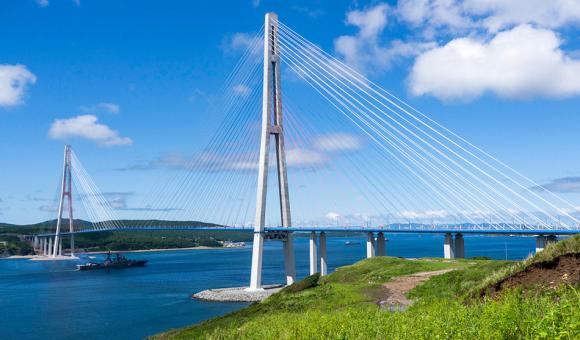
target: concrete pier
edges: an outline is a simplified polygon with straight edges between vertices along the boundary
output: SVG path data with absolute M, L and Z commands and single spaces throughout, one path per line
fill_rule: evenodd
M 326 234 L 325 232 L 321 232 L 319 238 L 320 261 L 320 272 L 321 276 L 323 276 L 327 275 L 327 253 L 326 238 Z
M 285 261 L 286 285 L 290 285 L 294 283 L 296 279 L 296 270 L 295 263 L 294 248 L 293 237 L 290 232 L 287 239 L 283 243 Z
M 444 258 L 447 259 L 451 259 L 455 258 L 455 246 L 452 234 L 451 233 L 447 233 L 446 235 L 445 233 L 444 246 Z
M 377 256 L 384 256 L 386 255 L 386 251 L 385 248 L 386 246 L 385 241 L 385 237 L 383 232 L 379 232 L 377 235 Z
M 310 235 L 309 245 L 310 253 L 310 275 L 312 275 L 318 272 L 317 265 L 318 260 L 317 251 L 317 246 L 316 239 L 317 237 L 316 232 L 312 231 Z
M 47 256 L 52 256 L 53 248 L 53 243 L 52 238 L 49 238 L 48 241 L 48 251 Z
M 545 246 L 546 246 L 547 240 L 546 236 L 542 235 L 538 235 L 536 238 L 536 250 L 535 248 L 536 253 L 540 252 L 540 251 L 544 250 Z
M 462 234 L 459 233 L 455 235 L 455 258 L 463 258 L 465 257 L 464 248 L 464 239 Z
M 367 258 L 370 258 L 375 256 L 375 245 L 374 234 L 371 232 L 370 231 L 367 235 Z

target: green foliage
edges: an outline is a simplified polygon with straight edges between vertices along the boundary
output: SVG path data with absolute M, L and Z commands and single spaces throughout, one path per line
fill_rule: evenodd
M 29 255 L 34 253 L 33 249 L 29 243 L 21 240 L 18 235 L 6 234 L 0 234 L 0 257 L 4 256 L 21 255 Z
M 393 258 L 376 257 L 345 267 L 326 277 L 311 276 L 260 303 L 255 303 L 244 309 L 194 326 L 161 334 L 155 337 L 162 339 L 379 339 L 510 339 L 525 338 L 548 339 L 575 339 L 580 337 L 580 294 L 577 286 L 566 286 L 549 291 L 524 292 L 520 290 L 507 291 L 496 300 L 469 299 L 468 293 L 483 280 L 499 270 L 513 266 L 510 261 L 468 260 L 447 261 L 436 259 L 408 260 Z M 403 312 L 389 312 L 378 308 L 375 303 L 381 293 L 380 285 L 394 277 L 424 271 L 452 268 L 456 270 L 434 277 L 411 291 L 408 296 L 419 301 Z

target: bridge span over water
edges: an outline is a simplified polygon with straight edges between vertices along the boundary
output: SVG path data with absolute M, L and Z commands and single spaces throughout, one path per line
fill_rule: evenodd
M 184 171 L 184 178 L 176 176 L 166 183 L 158 183 L 151 204 L 132 210 L 150 214 L 142 225 L 128 226 L 114 214 L 121 210 L 131 210 L 121 202 L 112 202 L 96 186 L 69 145 L 65 150 L 56 229 L 30 237 L 38 252 L 53 257 L 63 255 L 62 240 L 65 235 L 70 239 L 70 254 L 74 255 L 74 235 L 111 231 L 176 230 L 248 231 L 253 233 L 250 290 L 260 290 L 264 240 L 283 241 L 286 284 L 292 284 L 296 278 L 293 235 L 304 232 L 310 236 L 310 271 L 327 274 L 326 238 L 333 233 L 361 233 L 367 236 L 366 247 L 367 257 L 386 255 L 386 235 L 402 233 L 444 234 L 443 253 L 445 258 L 464 258 L 464 234 L 532 236 L 536 238 L 536 250 L 540 251 L 559 236 L 580 234 L 580 209 L 440 124 L 323 50 L 280 21 L 275 13 L 267 13 L 262 30 L 250 41 L 246 52 L 226 82 L 223 106 L 226 117 L 205 149 L 188 163 L 175 158 L 166 162 Z M 292 220 L 290 190 L 293 189 L 293 207 L 307 196 L 296 198 L 305 185 L 291 188 L 288 173 L 298 178 L 304 174 L 291 171 L 292 167 L 307 168 L 309 174 L 319 171 L 334 159 L 345 160 L 334 162 L 336 168 L 318 180 L 334 191 L 319 202 L 339 197 L 335 192 L 349 186 L 358 194 L 343 196 L 361 198 L 351 206 L 358 206 L 365 202 L 365 208 L 373 211 L 374 223 L 349 224 L 342 226 L 338 223 L 298 223 Z M 216 226 L 155 225 L 155 220 L 177 220 L 177 218 L 161 218 L 162 213 L 180 212 L 187 220 L 212 221 Z M 282 89 L 282 73 L 295 77 L 290 85 L 306 87 L 310 92 L 297 91 L 301 96 L 297 106 Z M 91 225 L 74 226 L 73 197 L 85 210 Z M 276 203 L 267 210 L 269 176 L 276 177 Z M 279 221 L 268 227 L 266 221 L 272 211 Z M 213 218 L 198 218 L 207 211 L 214 213 Z M 239 198 L 249 192 L 255 199 Z M 157 198 L 163 190 L 171 192 L 164 197 Z M 344 131 L 357 132 L 356 138 Z M 395 219 L 409 223 L 390 223 Z M 358 151 L 366 147 L 368 155 Z M 73 194 L 73 184 L 80 193 Z M 339 169 L 343 177 L 335 177 Z M 259 91 L 251 90 L 256 83 Z

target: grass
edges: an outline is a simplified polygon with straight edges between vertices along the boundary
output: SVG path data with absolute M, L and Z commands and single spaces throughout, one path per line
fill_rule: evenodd
M 523 291 L 519 289 L 505 291 L 497 299 L 485 299 L 473 298 L 473 292 L 522 269 L 531 264 L 550 260 L 557 256 L 580 251 L 580 236 L 550 246 L 535 256 L 522 262 L 499 261 L 470 259 L 453 261 L 438 259 L 407 260 L 398 258 L 378 257 L 361 261 L 353 265 L 340 268 L 331 275 L 324 277 L 313 275 L 283 290 L 260 303 L 255 303 L 242 310 L 186 328 L 157 335 L 158 339 L 384 339 L 517 339 L 521 338 L 538 339 L 580 339 L 580 292 L 578 286 L 562 286 L 554 290 Z M 378 308 L 376 302 L 382 295 L 381 285 L 394 277 L 419 272 L 437 270 L 454 267 L 456 270 L 434 277 L 410 291 L 408 297 L 416 299 L 416 303 L 403 312 L 388 312 Z

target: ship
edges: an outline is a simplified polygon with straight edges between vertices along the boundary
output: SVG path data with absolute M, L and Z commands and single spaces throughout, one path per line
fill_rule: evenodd
M 78 270 L 82 271 L 86 270 L 109 269 L 120 269 L 132 267 L 141 267 L 145 265 L 149 260 L 132 260 L 128 259 L 119 253 L 115 253 L 114 259 L 111 255 L 111 252 L 109 251 L 105 260 L 101 263 L 93 262 L 89 262 L 85 264 L 81 265 L 77 265 Z

